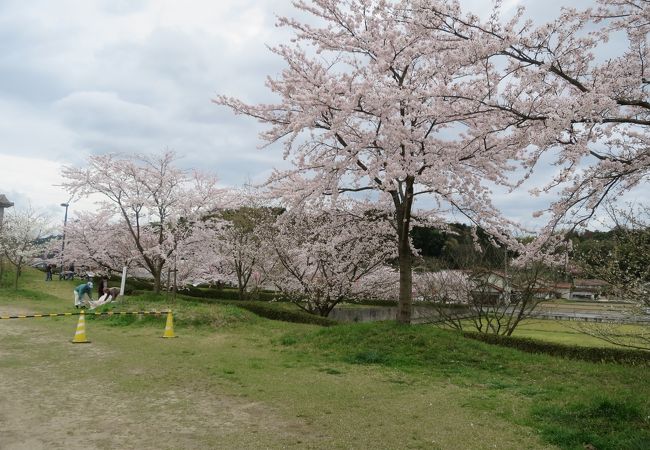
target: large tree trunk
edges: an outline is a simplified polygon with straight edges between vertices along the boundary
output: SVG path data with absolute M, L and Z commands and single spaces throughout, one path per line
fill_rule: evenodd
M 400 242 L 399 259 L 399 270 L 400 274 L 399 278 L 400 282 L 399 293 L 399 300 L 397 316 L 397 323 L 410 324 L 412 313 L 412 260 L 410 248 L 406 251 L 401 250 L 402 245 Z M 407 240 L 407 247 L 408 245 L 408 238 Z
M 398 255 L 400 278 L 399 299 L 397 316 L 396 319 L 398 323 L 407 324 L 411 324 L 412 310 L 412 254 L 409 239 L 411 212 L 413 201 L 413 193 L 414 177 L 408 176 L 402 186 L 403 190 L 391 192 L 396 210 L 396 223 L 398 238 Z
M 155 294 L 159 294 L 161 290 L 161 274 L 162 270 L 157 270 L 152 272 L 152 273 L 154 280 L 154 286 L 153 286 Z
M 241 264 L 236 262 L 235 265 L 235 270 L 237 278 L 238 284 L 238 296 L 239 300 L 246 300 L 246 291 L 247 279 L 243 270 Z
M 20 275 L 20 266 L 18 265 L 16 265 L 16 269 L 14 281 L 14 289 L 17 290 L 18 288 L 18 283 Z
M 162 275 L 165 262 L 160 256 L 156 256 L 150 259 L 146 257 L 144 258 L 149 272 L 153 278 L 153 289 L 155 294 L 159 294 L 161 292 L 162 284 Z M 174 281 L 176 278 L 175 271 L 174 273 Z

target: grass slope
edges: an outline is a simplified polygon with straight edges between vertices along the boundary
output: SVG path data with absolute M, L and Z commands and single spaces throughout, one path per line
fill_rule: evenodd
M 161 339 L 165 318 L 131 316 L 88 318 L 87 333 L 92 345 L 70 345 L 76 318 L 2 320 L 0 328 L 0 429 L 7 430 L 2 439 L 9 448 L 286 448 L 326 448 L 529 449 L 548 448 L 581 449 L 588 443 L 599 449 L 650 449 L 650 374 L 647 367 L 582 362 L 520 352 L 467 339 L 455 333 L 427 326 L 401 326 L 391 323 L 352 324 L 326 327 L 266 320 L 234 306 L 175 300 L 149 294 L 125 298 L 112 307 L 122 310 L 174 309 L 177 339 Z M 44 282 L 38 272 L 28 271 L 21 280 L 21 289 L 0 288 L 0 311 L 72 312 L 72 282 Z
M 391 323 L 370 323 L 324 329 L 296 340 L 296 344 L 320 353 L 328 358 L 353 364 L 376 365 L 436 381 L 447 380 L 471 391 L 466 404 L 478 410 L 488 411 L 510 422 L 535 428 L 546 441 L 564 448 L 582 448 L 582 443 L 589 443 L 600 449 L 650 449 L 650 395 L 648 366 L 628 367 L 612 364 L 578 362 L 548 356 L 523 353 L 519 351 L 485 344 L 465 339 L 454 333 L 426 326 L 402 326 Z

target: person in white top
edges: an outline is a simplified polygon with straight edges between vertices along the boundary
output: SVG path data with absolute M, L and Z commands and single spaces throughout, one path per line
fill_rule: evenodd
M 114 301 L 119 295 L 119 290 L 116 288 L 105 288 L 103 295 L 100 296 L 97 301 L 93 301 L 89 302 L 90 306 L 90 309 L 95 309 L 100 306 L 107 304 Z

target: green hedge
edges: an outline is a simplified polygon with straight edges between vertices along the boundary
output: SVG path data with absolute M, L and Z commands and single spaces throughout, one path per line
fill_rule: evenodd
M 240 307 L 260 316 L 273 320 L 278 320 L 287 322 L 311 324 L 325 326 L 331 326 L 337 324 L 334 320 L 300 311 L 289 311 L 267 303 L 255 302 L 243 302 L 228 302 L 231 304 Z
M 297 323 L 313 324 L 323 326 L 330 326 L 338 324 L 334 320 L 310 314 L 301 310 L 297 310 L 293 311 L 286 309 L 286 303 L 252 301 L 248 300 L 244 301 L 210 297 L 195 297 L 179 292 L 178 299 L 185 301 L 201 303 L 229 305 L 235 306 L 249 311 L 259 316 L 273 320 Z M 137 295 L 151 293 L 146 291 L 134 290 L 130 295 Z
M 398 306 L 398 301 L 392 300 L 368 299 L 353 299 L 351 300 L 345 300 L 344 303 L 353 304 L 373 306 Z
M 133 278 L 128 278 L 125 284 L 125 294 L 129 295 L 136 291 L 153 291 L 153 283 L 150 281 L 141 279 Z M 121 277 L 111 277 L 110 282 L 117 278 L 117 282 L 121 282 Z
M 198 298 L 207 298 L 233 300 L 239 300 L 239 295 L 237 289 L 206 287 L 196 287 L 190 285 L 182 287 L 179 287 L 177 292 L 180 294 Z M 125 285 L 125 293 L 130 295 L 138 291 L 153 291 L 153 284 L 151 281 L 138 279 L 128 279 Z M 260 291 L 249 294 L 251 300 L 271 301 L 276 301 L 281 300 L 277 293 L 266 291 Z
M 207 298 L 231 300 L 239 300 L 239 293 L 237 289 L 200 288 L 192 286 L 188 286 L 181 288 L 179 288 L 178 293 L 189 296 L 199 298 Z M 280 300 L 279 294 L 267 291 L 257 291 L 259 292 L 249 293 L 249 297 L 254 300 L 267 301 Z
M 191 297 L 193 301 L 209 303 L 218 303 L 236 306 L 254 313 L 255 314 L 268 319 L 297 323 L 302 323 L 326 326 L 331 326 L 336 324 L 337 322 L 331 319 L 311 314 L 300 310 L 292 311 L 285 309 L 282 304 L 256 301 L 247 301 L 207 298 Z
M 396 300 L 367 299 L 353 299 L 351 300 L 345 300 L 344 303 L 361 305 L 374 306 L 390 306 L 394 307 L 398 306 L 398 301 Z M 445 304 L 414 300 L 413 306 L 441 307 L 447 309 L 467 309 L 467 305 L 461 304 L 445 303 Z
M 229 288 L 218 288 L 201 285 L 197 287 L 190 285 L 178 288 L 178 293 L 192 297 L 214 299 L 239 300 L 239 293 L 237 289 Z M 289 302 L 279 292 L 267 291 L 248 292 L 249 298 L 246 300 L 259 301 Z M 346 300 L 345 303 L 375 306 L 397 306 L 399 302 L 391 300 L 367 299 L 355 299 L 351 300 Z M 145 280 L 129 279 L 126 284 L 126 293 L 130 294 L 134 291 L 153 290 L 153 284 Z
M 469 338 L 492 344 L 508 347 L 531 353 L 540 353 L 567 358 L 595 362 L 611 362 L 628 364 L 633 365 L 650 365 L 650 351 L 620 348 L 588 347 L 547 342 L 530 338 L 506 336 L 473 332 L 464 332 L 463 335 Z

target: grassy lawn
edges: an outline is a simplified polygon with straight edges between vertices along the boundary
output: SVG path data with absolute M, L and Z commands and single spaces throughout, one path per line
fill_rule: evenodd
M 617 347 L 614 345 L 581 332 L 581 328 L 585 324 L 582 322 L 547 320 L 539 320 L 531 319 L 523 322 L 514 332 L 514 336 L 527 337 L 551 342 L 568 344 L 581 346 L 606 347 Z M 618 329 L 627 333 L 634 333 L 635 330 L 641 330 L 644 325 L 626 325 L 617 326 Z
M 177 339 L 163 339 L 164 317 L 87 317 L 86 330 L 91 344 L 72 345 L 77 317 L 0 320 L 0 449 L 64 448 L 68 449 L 107 448 L 179 449 L 192 448 L 315 448 L 536 449 L 549 448 L 582 449 L 585 442 L 599 449 L 650 449 L 650 374 L 647 367 L 577 362 L 487 345 L 429 326 L 401 326 L 391 323 L 352 324 L 323 328 L 317 326 L 266 320 L 236 307 L 168 299 L 164 296 L 144 295 L 122 299 L 115 310 L 174 309 Z M 21 289 L 0 288 L 0 313 L 72 311 L 72 289 L 77 282 L 44 282 L 40 273 L 28 271 L 21 280 Z M 571 335 L 545 323 L 526 323 L 521 335 L 556 336 L 562 342 Z

